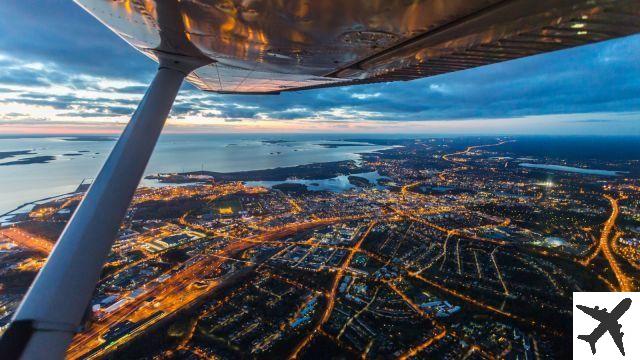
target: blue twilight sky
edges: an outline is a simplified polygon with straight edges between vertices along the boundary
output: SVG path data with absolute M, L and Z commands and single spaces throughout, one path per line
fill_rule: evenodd
M 285 93 L 278 96 L 237 96 L 202 93 L 186 83 L 178 97 L 168 124 L 168 132 L 370 132 L 464 134 L 640 134 L 640 35 L 627 38 L 415 81 Z M 133 112 L 156 68 L 153 62 L 129 46 L 70 0 L 1 0 L 0 8 L 0 133 L 87 133 L 118 132 Z

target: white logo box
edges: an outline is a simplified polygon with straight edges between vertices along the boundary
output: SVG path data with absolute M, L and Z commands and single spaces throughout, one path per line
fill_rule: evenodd
M 640 359 L 640 292 L 573 292 L 573 359 L 588 360 Z M 575 306 L 581 305 L 591 308 L 597 307 L 601 310 L 606 308 L 607 313 L 611 313 L 617 305 L 627 298 L 631 300 L 631 304 L 626 312 L 619 317 L 618 322 L 621 326 L 620 332 L 624 333 L 622 340 L 625 356 L 621 354 L 608 331 L 599 338 L 595 344 L 596 354 L 592 354 L 590 344 L 586 341 L 579 339 L 580 335 L 589 336 L 601 323 Z

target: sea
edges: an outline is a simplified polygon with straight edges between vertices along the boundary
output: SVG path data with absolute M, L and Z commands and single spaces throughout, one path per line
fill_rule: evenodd
M 229 172 L 287 167 L 315 163 L 349 160 L 360 161 L 360 154 L 385 149 L 389 147 L 364 143 L 356 143 L 340 140 L 340 136 L 283 135 L 168 134 L 161 136 L 145 171 L 145 175 L 154 174 L 205 170 L 219 172 Z M 0 215 L 29 202 L 74 191 L 83 182 L 90 182 L 96 175 L 115 143 L 116 137 L 93 136 L 83 137 L 57 136 L 31 137 L 4 136 L 0 138 L 0 156 L 7 152 L 28 151 L 28 153 L 0 159 Z M 52 160 L 45 163 L 37 163 L 5 165 L 40 156 L 52 156 Z M 155 186 L 155 181 L 142 179 L 141 186 Z M 327 146 L 327 144 L 342 145 L 349 144 L 357 146 Z

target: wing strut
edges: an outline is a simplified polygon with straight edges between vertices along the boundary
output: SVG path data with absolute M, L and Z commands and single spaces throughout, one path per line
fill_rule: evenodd
M 87 310 L 104 263 L 115 239 L 122 220 L 138 185 L 179 89 L 186 75 L 194 69 L 205 64 L 202 60 L 159 54 L 159 68 L 145 95 L 90 188 L 61 235 L 47 261 L 32 284 L 14 316 L 12 322 L 0 341 L 0 352 L 2 359 L 62 359 L 74 335 L 81 329 L 83 318 Z

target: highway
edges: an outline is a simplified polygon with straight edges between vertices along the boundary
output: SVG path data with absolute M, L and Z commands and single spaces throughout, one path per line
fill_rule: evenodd
M 615 226 L 619 213 L 619 207 L 618 202 L 627 198 L 625 195 L 617 199 L 609 195 L 604 196 L 610 203 L 612 211 L 609 217 L 605 222 L 597 243 L 592 253 L 578 262 L 584 266 L 588 266 L 600 253 L 604 257 L 613 273 L 614 276 L 618 283 L 618 288 L 620 292 L 633 291 L 633 287 L 632 282 L 622 270 L 619 265 L 611 248 L 610 244 L 616 241 L 617 235 L 615 234 L 611 235 L 612 231 Z M 616 290 L 607 280 L 600 276 L 600 279 L 606 283 L 611 290 Z
M 600 250 L 608 262 L 613 273 L 618 282 L 620 291 L 625 292 L 633 291 L 633 287 L 631 281 L 621 269 L 611 250 L 610 245 L 611 232 L 619 215 L 619 208 L 618 201 L 627 198 L 623 197 L 617 199 L 605 194 L 604 197 L 610 202 L 612 209 L 611 215 L 610 216 L 605 223 L 601 233 L 599 245 Z

